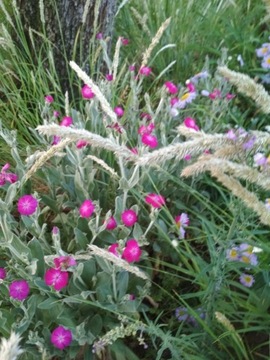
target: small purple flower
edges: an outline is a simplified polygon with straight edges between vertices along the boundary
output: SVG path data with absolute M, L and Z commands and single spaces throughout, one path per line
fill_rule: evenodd
M 242 273 L 239 279 L 241 284 L 247 287 L 251 287 L 254 284 L 255 280 L 253 276 L 248 274 L 243 273 L 243 275 Z
M 262 62 L 261 64 L 262 68 L 269 69 L 270 67 L 270 54 L 264 57 Z
M 47 95 L 43 98 L 45 99 L 45 103 L 50 104 L 54 102 L 54 100 L 53 96 L 49 95 Z
M 265 166 L 267 163 L 267 157 L 262 153 L 259 153 L 255 154 L 253 158 L 254 160 L 254 162 L 256 166 Z
M 30 290 L 30 288 L 27 281 L 25 280 L 15 280 L 17 281 L 13 281 L 9 286 L 9 295 L 14 299 L 21 301 L 25 300 L 29 294 Z
M 72 341 L 72 334 L 71 330 L 67 329 L 66 330 L 63 326 L 59 326 L 53 330 L 51 334 L 51 343 L 57 348 L 61 350 L 69 346 Z
M 100 40 L 103 39 L 103 34 L 101 32 L 96 35 L 96 39 Z
M 253 136 L 251 137 L 244 143 L 243 144 L 243 149 L 246 150 L 250 150 L 253 146 L 255 142 L 256 138 L 257 137 Z
M 232 248 L 227 250 L 226 252 L 226 256 L 227 260 L 232 261 L 238 261 L 239 257 L 239 247 L 235 247 L 237 246 L 233 247 Z
M 0 268 L 0 280 L 4 280 L 6 277 L 6 272 L 5 268 Z
M 107 81 L 109 81 L 109 82 L 113 80 L 113 75 L 111 74 L 106 74 L 106 76 L 105 76 Z
M 270 43 L 264 43 L 261 48 L 255 50 L 256 52 L 257 57 L 260 57 L 265 58 L 269 53 L 270 55 Z

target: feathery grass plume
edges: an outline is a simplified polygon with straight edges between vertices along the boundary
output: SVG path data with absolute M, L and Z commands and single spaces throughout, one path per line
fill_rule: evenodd
M 246 165 L 237 164 L 237 163 L 223 159 L 218 158 L 212 155 L 204 155 L 199 158 L 197 162 L 189 166 L 185 167 L 181 174 L 182 177 L 196 176 L 201 173 L 209 170 L 216 169 L 222 169 L 222 172 L 227 173 L 235 177 L 258 185 L 266 190 L 270 190 L 270 179 L 268 173 L 264 174 Z
M 7 10 L 6 9 L 5 5 L 4 5 L 3 1 L 0 1 L 0 7 L 5 15 L 5 18 L 14 29 L 15 29 L 15 27 L 13 22 Z
M 268 93 L 265 89 L 261 84 L 257 84 L 254 80 L 247 75 L 237 72 L 233 71 L 229 69 L 225 66 L 219 66 L 217 70 L 223 76 L 232 84 L 236 86 L 238 91 L 243 94 L 253 99 L 262 112 L 266 114 L 270 113 L 270 97 Z
M 171 20 L 171 18 L 167 18 L 162 24 L 158 30 L 155 36 L 152 40 L 151 43 L 144 53 L 142 61 L 141 66 L 142 67 L 146 65 L 150 57 L 152 52 L 155 47 L 159 42 L 164 32 L 169 25 Z
M 91 0 L 86 0 L 83 13 L 82 20 L 82 25 L 85 25 L 87 16 L 89 12 L 90 6 L 90 4 Z
M 154 151 L 150 153 L 146 153 L 138 158 L 134 159 L 136 164 L 143 166 L 157 166 L 164 162 L 174 158 L 177 160 L 181 160 L 187 155 L 198 155 L 202 153 L 206 149 L 216 149 L 229 143 L 232 141 L 224 136 L 218 136 L 221 134 L 209 135 L 205 135 L 198 139 L 185 141 L 185 142 L 169 145 L 160 149 Z
M 215 316 L 217 321 L 224 326 L 227 330 L 235 335 L 236 339 L 242 346 L 244 345 L 242 339 L 238 333 L 236 331 L 234 327 L 227 317 L 223 314 L 219 312 L 215 312 Z
M 92 89 L 96 96 L 96 97 L 100 102 L 102 108 L 105 113 L 110 117 L 113 122 L 117 122 L 117 117 L 116 115 L 110 106 L 110 105 L 105 97 L 102 93 L 99 88 L 90 78 L 74 61 L 70 61 L 70 65 L 73 70 L 77 73 L 78 77 L 84 81 L 84 83 L 88 85 Z
M 91 254 L 96 255 L 102 258 L 111 262 L 117 266 L 129 272 L 134 274 L 138 277 L 143 279 L 149 281 L 149 280 L 148 276 L 137 267 L 138 266 L 131 265 L 127 262 L 111 253 L 107 250 L 98 247 L 94 245 L 89 245 L 88 247 L 89 249 Z
M 54 124 L 48 125 L 41 125 L 36 128 L 41 134 L 50 135 L 56 135 L 61 137 L 65 137 L 69 139 L 69 141 L 75 141 L 80 139 L 88 141 L 91 143 L 91 146 L 99 147 L 113 152 L 119 156 L 131 161 L 137 158 L 137 155 L 133 154 L 127 147 L 122 145 L 118 145 L 114 139 L 109 137 L 105 138 L 101 136 L 82 129 L 76 129 L 69 127 L 65 127 Z M 53 148 L 57 146 L 56 144 Z
M 118 339 L 136 335 L 137 331 L 141 331 L 142 332 L 145 327 L 145 324 L 138 320 L 133 323 L 127 324 L 128 319 L 123 319 L 121 322 L 120 326 L 118 326 L 114 328 L 108 332 L 97 341 L 93 344 L 93 352 L 97 354 L 97 356 L 101 355 L 102 352 L 106 346 L 111 345 Z M 142 337 L 138 338 L 140 345 L 144 345 L 145 344 L 144 339 Z
M 70 113 L 69 108 L 69 95 L 67 90 L 65 93 L 65 115 L 68 116 L 69 116 Z
M 0 359 L 3 360 L 16 360 L 23 352 L 23 350 L 19 348 L 19 343 L 21 339 L 19 335 L 13 332 L 11 332 L 10 336 L 8 339 L 2 338 L 0 346 Z
M 116 44 L 115 49 L 112 65 L 112 71 L 114 80 L 115 79 L 117 75 L 117 71 L 119 63 L 119 58 L 121 45 L 122 41 L 121 37 L 119 37 Z
M 148 36 L 149 37 L 151 37 L 151 33 L 149 29 L 146 24 L 148 17 L 148 15 L 146 14 L 143 16 L 141 16 L 137 10 L 133 7 L 131 7 L 131 10 L 138 23 L 140 24 L 143 30 Z
M 72 142 L 72 140 L 67 138 L 67 139 L 62 140 L 61 142 L 56 145 L 50 147 L 48 151 L 44 152 L 39 156 L 38 157 L 33 165 L 24 176 L 22 180 L 22 183 L 26 182 L 36 171 L 40 168 L 52 157 L 66 146 Z
M 220 182 L 228 189 L 237 197 L 243 201 L 246 205 L 249 208 L 256 212 L 259 217 L 261 222 L 266 225 L 270 226 L 270 211 L 266 207 L 264 203 L 259 200 L 255 194 L 249 191 L 242 186 L 238 180 L 231 176 L 229 176 L 223 173 L 220 168 L 216 169 L 211 169 L 211 175 L 217 179 Z
M 94 161 L 98 164 L 100 165 L 111 174 L 114 178 L 119 179 L 119 177 L 117 173 L 116 174 L 115 170 L 110 167 L 106 162 L 101 159 L 97 157 L 92 155 L 88 155 L 85 159 L 90 159 Z
M 97 33 L 98 23 L 99 12 L 101 3 L 101 0 L 97 0 L 95 1 L 94 14 L 93 31 L 93 35 L 95 35 Z

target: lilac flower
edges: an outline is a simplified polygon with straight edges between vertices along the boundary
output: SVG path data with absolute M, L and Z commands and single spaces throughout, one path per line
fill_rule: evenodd
M 265 166 L 267 163 L 267 157 L 262 153 L 259 153 L 255 154 L 253 158 L 254 160 L 254 162 L 256 166 Z
M 262 62 L 261 64 L 262 68 L 269 69 L 270 67 L 270 54 L 264 57 Z
M 179 230 L 179 235 L 180 239 L 184 239 L 185 235 L 185 229 L 189 224 L 189 218 L 187 214 L 185 213 L 183 213 L 175 217 L 175 219 L 176 225 Z
M 227 260 L 232 261 L 238 261 L 239 257 L 239 247 L 232 247 L 231 249 L 227 249 L 226 254 L 226 256 Z
M 252 136 L 248 138 L 246 142 L 244 142 L 242 147 L 243 147 L 244 150 L 250 150 L 253 146 L 255 142 L 256 138 L 255 136 Z
M 256 52 L 257 57 L 261 57 L 263 58 L 267 56 L 270 52 L 270 43 L 264 43 L 261 48 L 255 50 Z
M 196 92 L 186 92 L 185 94 L 181 96 L 179 100 L 173 105 L 173 107 L 182 109 L 186 107 L 186 105 L 190 103 L 196 98 L 197 94 Z
M 200 72 L 196 74 L 192 77 L 191 76 L 190 81 L 196 84 L 200 79 L 204 79 L 208 77 L 209 75 L 210 74 L 206 71 L 201 71 L 203 72 Z
M 266 198 L 268 199 L 265 199 L 265 204 L 266 208 L 270 211 L 270 198 Z
M 241 284 L 247 287 L 251 287 L 254 284 L 255 280 L 253 276 L 248 274 L 243 273 L 243 275 L 242 273 L 239 279 Z
M 239 64 L 241 67 L 244 66 L 244 62 L 242 57 L 240 53 L 237 57 L 237 62 L 238 60 Z

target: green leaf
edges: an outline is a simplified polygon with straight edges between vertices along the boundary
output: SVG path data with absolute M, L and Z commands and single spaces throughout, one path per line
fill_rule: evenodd
M 74 229 L 75 239 L 77 243 L 80 247 L 80 249 L 85 250 L 88 244 L 89 244 L 89 240 L 87 239 L 86 234 L 77 228 Z
M 118 300 L 121 300 L 124 295 L 126 295 L 128 286 L 129 279 L 129 275 L 127 271 L 122 271 L 118 273 L 116 277 L 117 290 L 118 294 Z
M 33 260 L 34 258 L 38 259 L 37 266 L 37 275 L 43 278 L 45 270 L 44 255 L 43 250 L 41 246 L 39 241 L 35 238 L 33 238 L 28 244 L 28 246 L 31 252 L 31 256 Z
M 37 306 L 40 309 L 50 309 L 54 306 L 59 305 L 61 301 L 59 298 L 53 297 L 49 297 L 49 298 L 42 302 Z
M 57 204 L 57 200 L 55 200 L 50 197 L 46 195 L 41 195 L 41 199 L 43 203 L 49 207 L 50 209 L 56 213 L 59 213 L 59 210 Z

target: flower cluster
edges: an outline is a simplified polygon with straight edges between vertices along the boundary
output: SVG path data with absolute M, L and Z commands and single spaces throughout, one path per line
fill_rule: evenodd
M 192 326 L 198 326 L 198 322 L 195 317 L 191 315 L 189 310 L 188 309 L 188 308 L 182 306 L 175 309 L 175 316 L 179 322 L 185 322 L 191 325 Z M 204 311 L 200 308 L 199 308 L 195 310 L 197 314 L 200 319 L 204 320 L 206 315 Z
M 243 243 L 238 246 L 234 246 L 231 248 L 227 250 L 226 255 L 227 260 L 232 261 L 236 261 L 240 262 L 245 265 L 246 269 L 248 268 L 249 270 L 250 266 L 255 266 L 258 264 L 258 260 L 254 247 L 246 243 Z M 240 283 L 247 287 L 251 287 L 255 281 L 254 277 L 251 275 L 244 273 L 240 275 Z
M 269 69 L 270 67 L 270 43 L 264 43 L 260 48 L 256 49 L 256 53 L 257 57 L 262 58 L 261 66 L 265 69 Z
M 117 243 L 112 244 L 108 249 L 108 251 L 116 256 L 120 256 L 129 263 L 136 262 L 140 261 L 141 254 L 142 252 L 136 239 L 128 239 L 126 243 L 124 248 L 121 253 L 119 248 L 119 244 Z
M 51 286 L 57 291 L 59 291 L 66 287 L 68 284 L 69 279 L 69 275 L 68 271 L 66 271 L 69 267 L 74 266 L 76 266 L 76 262 L 74 258 L 69 256 L 61 256 L 54 259 L 54 261 L 55 266 L 56 267 L 47 269 L 45 273 L 44 280 L 46 285 Z

